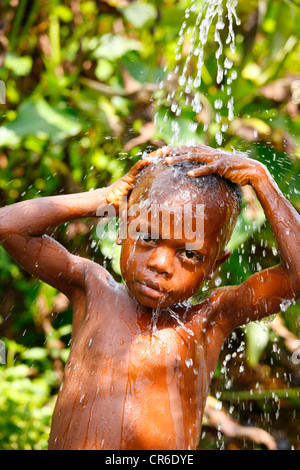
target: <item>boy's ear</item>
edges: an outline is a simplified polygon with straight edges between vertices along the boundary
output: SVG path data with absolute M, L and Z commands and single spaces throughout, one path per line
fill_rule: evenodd
M 231 251 L 226 249 L 227 250 L 223 250 L 219 255 L 211 271 L 207 277 L 210 281 L 212 279 L 217 268 L 225 262 L 227 261 L 231 254 Z

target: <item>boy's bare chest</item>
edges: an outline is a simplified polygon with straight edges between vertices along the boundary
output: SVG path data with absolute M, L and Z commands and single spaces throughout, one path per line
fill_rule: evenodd
M 71 429 L 78 434 L 78 441 L 83 447 L 93 445 L 99 448 L 103 445 L 116 446 L 127 446 L 126 435 L 139 438 L 145 433 L 145 415 L 148 428 L 153 426 L 153 439 L 157 429 L 169 436 L 174 432 L 168 426 L 179 426 L 181 435 L 185 434 L 184 429 L 191 418 L 184 415 L 184 409 L 188 410 L 194 421 L 200 412 L 202 399 L 207 389 L 206 352 L 200 338 L 192 332 L 188 325 L 182 326 L 174 319 L 170 321 L 143 316 L 144 312 L 136 308 L 135 303 L 121 292 L 113 289 L 105 294 L 91 291 L 85 302 L 86 308 L 81 314 L 73 335 L 70 354 L 65 370 L 65 375 L 55 414 L 56 432 L 69 436 Z M 97 443 L 88 443 L 92 425 L 96 429 Z
M 202 319 L 198 320 L 196 329 L 192 318 L 187 321 L 171 310 L 163 313 L 144 308 L 128 295 L 128 291 L 122 286 L 116 287 L 116 285 L 108 286 L 103 293 L 99 288 L 99 282 L 95 276 L 91 276 L 89 287 L 85 301 L 85 312 L 81 307 L 82 312 L 81 319 L 76 328 L 72 348 L 79 356 L 89 358 L 89 363 L 97 369 L 117 358 L 120 373 L 142 376 L 154 370 L 163 372 L 165 368 L 181 372 L 185 370 L 192 371 L 197 374 L 206 354 L 205 337 L 207 328 L 207 316 L 204 314 Z
M 202 348 L 201 339 L 192 330 L 188 323 L 184 324 L 180 319 L 176 320 L 165 312 L 163 318 L 158 317 L 156 312 L 146 312 L 124 293 L 124 289 L 108 289 L 105 295 L 91 288 L 86 300 L 86 308 L 81 320 L 76 329 L 71 349 L 71 355 L 86 361 L 86 367 L 95 370 L 105 369 L 109 374 L 109 364 L 114 363 L 113 372 L 126 376 L 131 380 L 152 374 L 164 374 L 168 371 L 175 371 L 179 373 L 191 369 L 197 373 Z

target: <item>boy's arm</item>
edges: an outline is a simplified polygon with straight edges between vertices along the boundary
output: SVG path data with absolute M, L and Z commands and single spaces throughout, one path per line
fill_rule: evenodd
M 55 240 L 44 234 L 48 229 L 77 218 L 96 216 L 97 207 L 106 204 L 105 192 L 106 188 L 87 193 L 39 198 L 18 203 L 0 209 L 0 241 L 5 249 L 25 270 L 61 291 L 69 297 L 75 286 L 84 289 L 84 269 L 86 260 L 73 255 Z
M 218 310 L 223 318 L 220 319 L 225 329 L 229 331 L 248 321 L 258 320 L 264 317 L 280 311 L 282 303 L 295 301 L 299 299 L 300 293 L 300 220 L 299 215 L 292 205 L 285 199 L 265 166 L 256 161 L 243 156 L 232 154 L 228 152 L 208 150 L 206 154 L 202 148 L 197 159 L 207 164 L 189 173 L 190 176 L 199 176 L 211 174 L 218 174 L 242 186 L 248 184 L 252 185 L 269 221 L 276 239 L 282 262 L 277 266 L 259 272 L 253 275 L 240 285 L 226 288 L 221 288 L 219 292 L 219 306 Z M 166 159 L 170 163 L 177 161 L 180 157 Z M 190 159 L 196 160 L 195 156 L 191 155 Z
M 129 193 L 135 180 L 135 176 L 141 168 L 150 162 L 146 159 L 142 159 L 132 168 L 128 174 L 107 188 L 103 188 L 85 193 L 39 198 L 18 203 L 0 209 L 0 242 L 8 253 L 21 265 L 32 274 L 61 291 L 70 298 L 76 286 L 84 291 L 85 283 L 85 268 L 92 261 L 73 255 L 55 240 L 44 234 L 48 229 L 78 218 L 93 217 L 100 213 L 105 214 L 105 210 L 113 207 L 118 215 L 120 197 L 125 196 Z
M 232 314 L 226 320 L 229 331 L 249 321 L 254 321 L 278 312 L 293 302 L 297 301 L 300 296 L 300 218 L 298 213 L 282 194 L 265 167 L 261 167 L 256 176 L 249 181 L 255 191 L 270 224 L 277 243 L 281 259 L 280 264 L 271 268 L 263 270 L 252 275 L 239 286 L 229 287 L 222 296 L 222 303 L 224 302 L 226 310 Z

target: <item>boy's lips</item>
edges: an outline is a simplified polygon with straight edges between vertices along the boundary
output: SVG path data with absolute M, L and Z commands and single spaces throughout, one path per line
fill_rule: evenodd
M 150 297 L 159 300 L 165 298 L 167 294 L 167 291 L 162 288 L 159 284 L 151 281 L 136 281 L 139 291 L 148 297 Z

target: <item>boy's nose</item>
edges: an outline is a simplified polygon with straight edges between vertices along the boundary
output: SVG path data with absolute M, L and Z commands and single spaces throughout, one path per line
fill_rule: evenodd
M 151 271 L 155 271 L 168 279 L 172 278 L 173 270 L 173 261 L 171 253 L 167 249 L 162 247 L 157 247 L 151 254 L 148 261 L 148 267 Z

